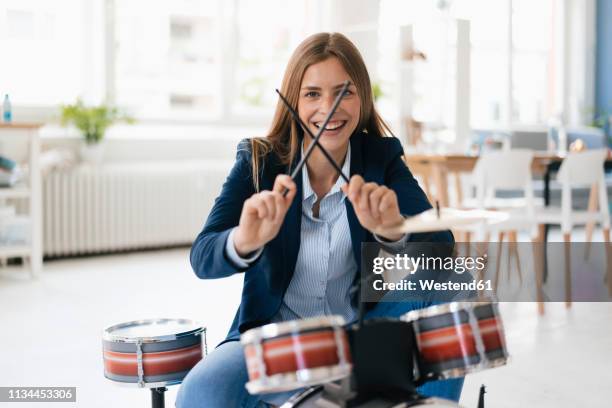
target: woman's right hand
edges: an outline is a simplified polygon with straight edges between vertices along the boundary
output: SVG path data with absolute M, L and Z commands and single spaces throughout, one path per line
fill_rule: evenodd
M 265 191 L 255 194 L 245 201 L 238 226 L 233 236 L 235 248 L 239 256 L 245 257 L 250 253 L 262 247 L 277 235 L 284 220 L 285 215 L 296 193 L 296 185 L 289 175 L 281 174 L 276 177 L 272 191 Z M 284 198 L 283 196 L 285 189 L 290 190 Z

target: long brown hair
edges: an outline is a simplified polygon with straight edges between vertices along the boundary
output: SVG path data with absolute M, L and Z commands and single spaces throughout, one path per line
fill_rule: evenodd
M 280 90 L 293 107 L 297 106 L 301 84 L 305 72 L 309 66 L 325 60 L 331 57 L 336 57 L 341 63 L 355 85 L 361 101 L 359 121 L 356 130 L 382 137 L 393 133 L 377 112 L 374 106 L 371 84 L 368 72 L 362 57 L 355 45 L 346 37 L 339 33 L 319 33 L 307 37 L 294 51 L 287 65 Z M 256 191 L 259 191 L 259 174 L 263 161 L 263 157 L 271 152 L 275 153 L 282 164 L 290 167 L 299 147 L 299 137 L 303 136 L 303 131 L 292 118 L 291 114 L 279 98 L 270 129 L 265 137 L 251 138 L 253 180 Z

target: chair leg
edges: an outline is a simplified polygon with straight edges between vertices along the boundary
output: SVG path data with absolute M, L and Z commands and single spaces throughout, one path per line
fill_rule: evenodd
M 431 203 L 433 204 L 434 202 L 435 201 L 431 198 L 433 197 L 432 195 L 430 183 L 429 176 L 424 176 L 423 179 L 423 183 L 426 195 Z
M 500 268 L 502 260 L 501 256 L 504 236 L 504 232 L 499 232 L 498 239 L 497 261 L 496 266 L 496 271 L 494 285 L 496 293 L 497 292 L 500 273 Z
M 517 235 L 518 235 L 516 230 L 510 232 L 510 239 L 512 251 L 513 254 L 515 259 L 520 284 L 522 285 L 523 281 L 521 268 L 520 264 L 520 260 L 518 248 L 518 239 Z
M 456 195 L 457 203 L 458 208 L 462 205 L 463 201 L 463 193 L 461 179 L 461 174 L 458 172 L 454 172 L 455 184 Z
M 593 221 L 589 221 L 586 225 L 585 230 L 585 260 L 588 260 L 590 254 L 590 250 L 595 223 Z M 598 189 L 597 182 L 591 186 L 589 197 L 588 206 L 588 212 L 597 212 L 598 208 Z
M 605 277 L 608 289 L 609 295 L 612 296 L 612 247 L 610 244 L 610 230 L 604 227 L 603 234 L 605 243 L 606 261 L 606 269 L 607 273 Z
M 443 164 L 439 163 L 433 163 L 432 166 L 432 174 L 434 181 L 436 192 L 436 197 L 439 202 L 440 206 L 445 207 L 449 207 L 448 190 L 448 181 L 447 179 L 448 175 L 447 170 Z
M 513 252 L 512 235 L 513 231 L 508 231 L 507 233 L 508 241 L 507 250 L 508 248 L 507 255 L 507 280 L 509 283 L 511 276 L 511 262 L 513 254 Z
M 466 251 L 465 257 L 470 257 L 470 248 L 471 242 L 472 232 L 468 231 L 466 231 L 465 233 Z
M 469 256 L 471 239 L 471 232 L 467 231 L 459 231 L 451 230 L 452 234 L 456 237 L 455 246 L 456 251 L 457 255 L 465 256 Z
M 536 296 L 538 315 L 545 315 L 545 306 L 544 302 L 543 291 L 544 259 L 544 247 L 543 249 L 544 241 L 544 230 L 545 226 L 543 224 L 538 227 L 538 235 L 532 240 L 534 264 L 536 284 Z
M 571 257 L 570 253 L 571 249 L 571 233 L 563 233 L 564 238 L 565 260 L 565 300 L 566 308 L 570 308 L 572 295 L 571 288 Z
M 488 241 L 485 241 L 481 242 L 476 242 L 475 245 L 475 256 L 480 257 L 481 257 L 485 256 L 486 261 L 485 262 L 485 267 L 482 269 L 478 270 L 478 278 L 479 280 L 483 280 L 487 270 L 488 270 L 488 256 L 486 256 L 489 246 L 489 242 Z

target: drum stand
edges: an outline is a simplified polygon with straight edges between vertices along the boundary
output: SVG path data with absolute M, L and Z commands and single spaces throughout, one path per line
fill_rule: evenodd
M 485 408 L 485 405 L 484 396 L 486 392 L 486 388 L 484 384 L 480 387 L 478 403 L 477 408 Z
M 408 397 L 416 395 L 416 385 L 414 376 L 416 340 L 412 326 L 395 319 L 379 318 L 363 322 L 361 326 L 352 327 L 349 331 L 349 342 L 351 346 L 353 360 L 354 386 L 355 391 L 360 395 L 374 394 L 379 395 L 386 395 L 392 398 L 399 397 Z M 383 338 L 385 343 L 380 343 Z
M 152 408 L 164 408 L 165 406 L 165 394 L 164 394 L 167 389 L 166 387 L 160 387 L 158 388 L 151 388 Z

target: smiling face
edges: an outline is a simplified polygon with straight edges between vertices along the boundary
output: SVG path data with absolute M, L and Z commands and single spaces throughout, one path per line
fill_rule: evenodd
M 319 140 L 322 146 L 332 155 L 342 157 L 346 151 L 351 136 L 355 130 L 359 121 L 361 101 L 353 82 L 339 60 L 333 56 L 323 61 L 311 65 L 305 70 L 300 89 L 298 103 L 298 112 L 301 119 L 310 129 L 314 136 L 331 110 L 335 99 L 341 90 L 344 81 L 349 81 L 350 85 L 344 97 L 327 125 L 325 130 Z M 309 136 L 304 136 L 304 143 L 305 150 L 309 146 L 312 140 Z

